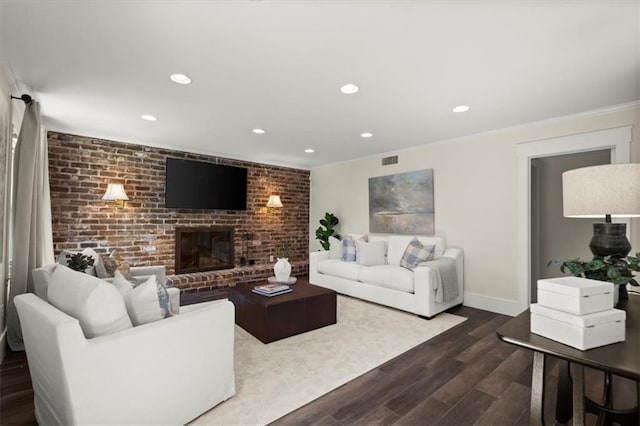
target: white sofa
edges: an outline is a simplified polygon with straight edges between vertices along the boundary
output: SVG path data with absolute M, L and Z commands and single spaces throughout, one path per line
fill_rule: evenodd
M 91 339 L 85 337 L 78 321 L 35 295 L 29 293 L 16 296 L 15 303 L 19 315 L 33 387 L 36 419 L 40 425 L 93 425 L 97 424 L 176 425 L 185 424 L 235 394 L 235 383 L 233 365 L 234 335 L 234 305 L 227 300 L 202 303 L 183 307 L 179 315 Z
M 445 248 L 445 239 L 438 237 L 416 237 L 425 245 L 435 245 L 434 258 L 447 257 L 453 259 L 457 277 L 458 297 L 438 303 L 436 299 L 440 277 L 434 266 L 430 267 L 428 262 L 422 263 L 412 271 L 399 265 L 404 250 L 414 237 L 402 235 L 391 235 L 389 236 L 369 236 L 369 241 L 384 241 L 386 249 L 386 265 L 366 266 L 357 262 L 348 262 L 338 259 L 331 259 L 329 251 L 312 252 L 310 256 L 309 275 L 312 284 L 332 289 L 336 292 L 413 313 L 428 319 L 452 307 L 463 303 L 463 251 L 458 248 Z

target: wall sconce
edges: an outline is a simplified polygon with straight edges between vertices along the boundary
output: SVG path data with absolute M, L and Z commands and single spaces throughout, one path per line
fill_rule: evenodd
M 271 195 L 269 198 L 268 202 L 266 205 L 267 207 L 282 208 L 283 206 L 279 195 Z
M 117 207 L 120 208 L 124 208 L 124 201 L 129 199 L 125 192 L 122 184 L 115 184 L 109 183 L 106 191 L 102 199 L 108 201 L 114 201 Z

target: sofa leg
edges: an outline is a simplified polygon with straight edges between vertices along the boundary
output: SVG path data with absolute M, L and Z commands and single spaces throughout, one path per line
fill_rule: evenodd
M 418 315 L 419 317 L 420 318 L 428 320 L 431 320 L 433 317 Z

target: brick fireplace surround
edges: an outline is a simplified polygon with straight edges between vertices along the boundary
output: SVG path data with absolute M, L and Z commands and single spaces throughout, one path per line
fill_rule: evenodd
M 306 275 L 308 271 L 308 255 L 310 175 L 309 171 L 137 145 L 53 132 L 49 132 L 48 137 L 54 251 L 56 255 L 63 249 L 76 250 L 92 246 L 98 253 L 108 253 L 117 248 L 132 266 L 164 265 L 175 284 L 186 293 L 210 291 L 242 282 L 263 280 L 273 275 L 273 262 L 269 262 L 269 256 L 275 254 L 275 246 L 282 237 L 293 239 L 292 275 Z M 165 165 L 167 157 L 246 167 L 248 171 L 247 211 L 168 209 L 164 207 Z M 231 269 L 174 275 L 175 227 L 204 227 L 208 226 L 234 227 L 234 249 L 235 267 Z M 129 198 L 123 210 L 101 199 L 109 182 L 122 183 Z M 266 208 L 266 204 L 270 194 L 277 194 L 281 196 L 284 207 L 279 209 Z M 256 264 L 241 266 L 238 260 L 248 256 Z

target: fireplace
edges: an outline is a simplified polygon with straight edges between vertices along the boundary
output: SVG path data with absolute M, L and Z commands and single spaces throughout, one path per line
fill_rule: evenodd
M 175 259 L 175 270 L 176 274 L 180 274 L 213 270 L 226 269 L 234 268 L 234 232 L 232 228 L 224 227 L 189 227 L 187 228 L 176 228 Z

